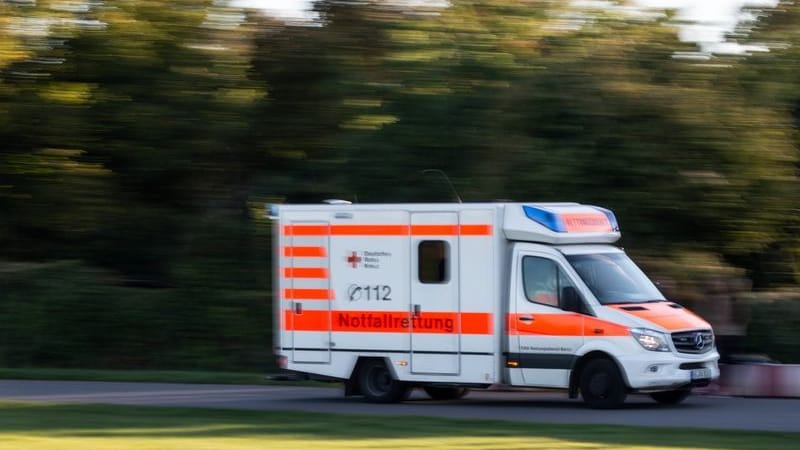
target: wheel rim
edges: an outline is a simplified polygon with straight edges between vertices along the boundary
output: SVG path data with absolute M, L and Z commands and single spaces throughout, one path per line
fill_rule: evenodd
M 592 375 L 589 381 L 589 392 L 593 397 L 602 399 L 607 398 L 610 390 L 610 378 L 608 373 L 604 372 L 600 372 Z
M 387 392 L 391 389 L 392 379 L 389 371 L 381 367 L 374 367 L 368 372 L 367 385 L 370 391 L 376 394 L 382 394 Z

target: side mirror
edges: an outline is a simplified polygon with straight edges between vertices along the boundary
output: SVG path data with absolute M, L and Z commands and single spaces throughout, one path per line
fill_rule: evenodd
M 575 287 L 571 286 L 564 286 L 561 291 L 561 305 L 563 310 L 573 312 L 584 314 L 587 313 Z

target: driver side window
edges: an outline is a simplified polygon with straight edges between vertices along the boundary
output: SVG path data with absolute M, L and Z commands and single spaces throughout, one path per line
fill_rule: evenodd
M 532 256 L 524 256 L 522 262 L 522 276 L 524 292 L 528 301 L 567 310 L 578 312 L 582 310 L 580 298 L 574 285 L 554 261 L 544 258 Z

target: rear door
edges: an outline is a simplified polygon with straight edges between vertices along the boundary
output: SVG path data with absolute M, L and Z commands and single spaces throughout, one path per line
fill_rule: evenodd
M 300 217 L 285 222 L 282 230 L 283 234 L 282 267 L 278 275 L 281 279 L 281 294 L 284 307 L 284 325 L 288 331 L 291 350 L 291 360 L 296 363 L 331 363 L 331 312 L 332 292 L 330 287 L 329 222 L 322 220 L 305 220 Z

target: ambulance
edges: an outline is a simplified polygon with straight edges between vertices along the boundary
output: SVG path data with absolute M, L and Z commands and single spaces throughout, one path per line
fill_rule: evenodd
M 274 348 L 281 368 L 319 378 L 344 381 L 345 395 L 362 395 L 368 402 L 402 402 L 413 388 L 422 388 L 433 400 L 457 399 L 473 388 L 550 388 L 566 390 L 571 398 L 581 397 L 592 408 L 613 408 L 622 405 L 629 393 L 645 393 L 664 405 L 683 401 L 694 387 L 706 385 L 719 376 L 718 357 L 711 325 L 679 304 L 668 300 L 615 242 L 621 237 L 615 214 L 604 208 L 574 203 L 499 203 L 357 204 L 335 201 L 316 205 L 274 205 L 269 208 L 274 225 Z

